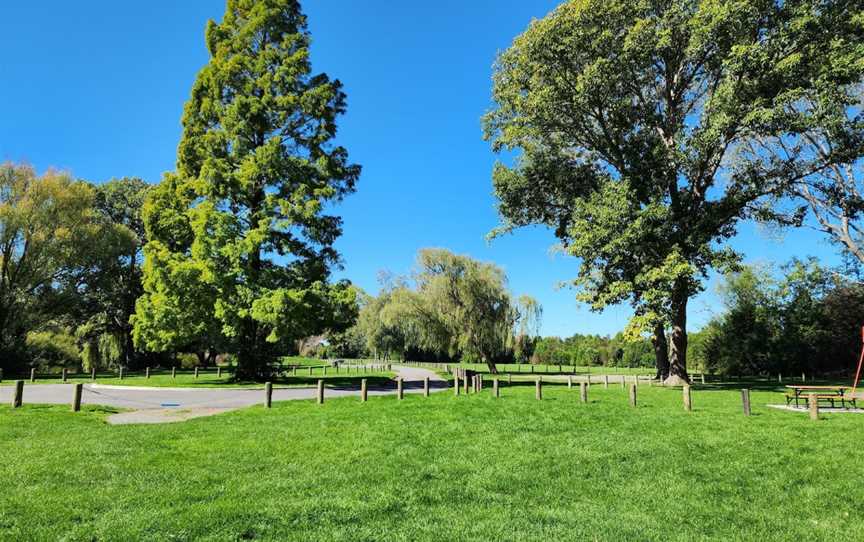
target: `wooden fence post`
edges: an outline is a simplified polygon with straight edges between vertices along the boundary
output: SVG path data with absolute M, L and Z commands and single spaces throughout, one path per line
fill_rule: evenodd
M 323 373 L 323 376 L 326 376 L 327 372 L 327 368 L 325 365 L 322 369 Z
M 424 397 L 429 397 L 429 384 L 430 382 L 429 377 L 425 377 L 424 380 L 424 389 L 423 393 Z
M 626 375 L 621 375 L 621 379 L 620 381 L 622 390 L 626 389 Z
M 468 395 L 470 391 L 469 384 L 469 380 L 466 374 L 464 377 L 463 375 L 464 390 L 464 394 Z
M 453 382 L 454 386 L 454 394 L 455 396 L 459 396 L 460 392 L 460 383 L 458 374 L 456 374 L 455 373 Z
M 123 366 L 120 366 L 119 369 L 119 380 L 122 380 L 124 376 L 124 370 Z
M 12 408 L 18 408 L 22 406 L 23 402 L 23 398 L 24 380 L 16 380 L 15 385 L 12 404 Z
M 537 400 L 542 400 L 542 377 L 538 377 L 536 378 L 535 389 L 535 395 Z
M 684 409 L 689 412 L 692 411 L 692 406 L 691 387 L 688 385 L 684 385 L 682 389 Z
M 750 395 L 750 389 L 742 389 L 741 392 L 744 416 L 751 416 Z
M 637 389 L 636 385 L 631 384 L 630 389 L 629 396 L 629 400 L 630 406 L 635 407 L 637 403 Z
M 568 382 L 568 389 L 572 389 L 573 384 L 572 375 L 568 375 L 567 384 Z
M 321 378 L 317 382 L 317 402 L 319 405 L 324 403 L 324 382 Z
M 148 379 L 150 378 L 150 367 L 146 367 L 145 372 L 145 378 Z
M 199 367 L 197 366 L 195 366 L 194 371 L 194 378 L 196 378 L 196 380 L 199 376 Z
M 508 373 L 508 385 L 511 385 L 512 383 L 512 374 Z
M 703 386 L 706 382 L 705 381 L 705 376 L 704 372 L 700 374 L 701 380 L 701 384 L 703 384 Z
M 801 381 L 803 384 L 806 380 L 806 377 L 804 372 L 802 372 L 801 377 Z
M 397 396 L 399 400 L 402 400 L 404 396 L 403 384 L 403 380 L 400 376 L 400 378 L 397 378 Z
M 367 381 L 367 379 L 363 378 L 365 379 L 361 379 L 361 402 L 366 402 L 368 398 Z
M 604 375 L 604 388 L 607 389 L 608 389 L 609 385 L 609 379 L 608 375 Z
M 65 383 L 67 382 L 67 370 L 68 369 L 64 368 L 62 370 L 62 382 Z
M 581 381 L 580 386 L 580 398 L 581 402 L 586 403 L 588 402 L 588 387 L 587 383 Z
M 811 393 L 808 398 L 809 408 L 809 416 L 811 420 L 819 420 L 819 411 L 818 400 L 816 394 Z
M 590 387 L 591 381 L 591 375 L 590 371 L 587 375 L 587 383 Z
M 221 379 L 221 375 L 222 369 L 221 367 L 217 367 L 217 379 Z
M 96 368 L 95 366 L 91 368 L 91 380 L 95 382 L 97 377 Z
M 778 383 L 782 383 L 782 373 L 778 373 Z
M 493 378 L 493 397 L 498 398 L 499 396 L 499 383 L 497 378 Z
M 477 391 L 482 393 L 484 385 L 483 375 L 478 373 L 477 378 Z
M 74 388 L 72 406 L 72 412 L 79 412 L 81 407 L 81 403 L 83 387 L 83 383 L 75 383 Z
M 176 366 L 174 367 L 172 367 L 172 378 L 176 379 Z
M 310 365 L 308 368 L 308 376 L 312 376 L 312 368 Z
M 268 409 L 272 407 L 272 382 L 265 382 L 265 404 Z
M 36 370 L 35 368 L 31 368 L 30 375 L 30 379 L 31 383 L 35 382 L 36 380 Z

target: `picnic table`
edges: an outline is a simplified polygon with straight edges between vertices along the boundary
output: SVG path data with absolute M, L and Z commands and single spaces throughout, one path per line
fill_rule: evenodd
M 787 406 L 794 402 L 795 406 L 800 407 L 799 402 L 802 401 L 806 407 L 809 396 L 814 395 L 818 403 L 820 401 L 830 403 L 832 409 L 838 401 L 844 409 L 847 402 L 856 407 L 856 397 L 847 395 L 846 391 L 851 388 L 847 386 L 790 385 L 785 386 L 789 391 L 786 395 L 786 402 Z

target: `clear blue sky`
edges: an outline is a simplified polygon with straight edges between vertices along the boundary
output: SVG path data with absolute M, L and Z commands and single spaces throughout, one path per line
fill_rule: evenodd
M 575 274 L 576 260 L 549 252 L 555 238 L 543 229 L 526 230 L 488 244 L 483 237 L 497 222 L 489 175 L 495 158 L 481 136 L 480 117 L 490 106 L 491 68 L 497 51 L 505 48 L 533 17 L 542 17 L 558 3 L 551 0 L 442 0 L 434 3 L 396 0 L 307 0 L 304 4 L 311 25 L 313 68 L 343 81 L 349 102 L 347 115 L 341 120 L 339 141 L 364 168 L 357 192 L 340 207 L 345 233 L 338 243 L 346 268 L 338 273 L 371 292 L 377 291 L 376 273 L 383 268 L 402 275 L 410 270 L 419 247 L 444 247 L 501 265 L 509 275 L 512 291 L 534 295 L 544 306 L 543 334 L 567 336 L 575 332 L 611 334 L 623 327 L 630 312 L 623 307 L 597 315 L 578 305 L 571 290 L 555 287 Z M 95 182 L 122 176 L 137 176 L 156 183 L 163 172 L 174 168 L 182 108 L 198 70 L 208 61 L 202 33 L 208 18 L 221 19 L 225 0 L 122 2 L 107 0 L 10 2 L 3 6 L 4 30 L 0 35 L 0 160 L 28 161 L 40 170 L 53 166 Z M 783 241 L 770 238 L 747 224 L 733 244 L 752 262 L 786 261 L 793 256 L 814 255 L 835 264 L 835 251 L 813 232 L 788 232 Z M 697 328 L 719 309 L 714 279 L 691 305 L 691 324 Z

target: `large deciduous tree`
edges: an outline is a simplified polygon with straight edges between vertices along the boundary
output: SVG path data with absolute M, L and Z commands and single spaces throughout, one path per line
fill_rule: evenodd
M 787 113 L 803 99 L 827 87 L 850 88 L 861 82 L 862 18 L 860 2 L 804 0 L 572 0 L 531 25 L 497 61 L 493 92 L 496 106 L 484 119 L 486 133 L 496 151 L 519 151 L 514 166 L 496 165 L 493 177 L 504 230 L 528 224 L 551 225 L 567 251 L 582 261 L 575 283 L 595 310 L 628 299 L 636 309 L 635 325 L 656 331 L 660 325 L 671 325 L 670 384 L 686 380 L 687 300 L 699 291 L 709 269 L 734 267 L 739 256 L 723 245 L 757 202 L 768 196 L 786 193 L 799 176 L 829 167 L 843 158 L 830 152 L 808 165 L 808 170 L 761 176 L 751 158 L 738 151 L 752 142 L 797 131 L 801 122 Z
M 132 243 L 130 232 L 105 221 L 96 208 L 96 192 L 88 183 L 73 180 L 68 174 L 50 171 L 39 177 L 31 166 L 5 164 L 0 167 L 0 359 L 1 367 L 9 369 L 22 363 L 22 350 L 27 333 L 44 326 L 53 319 L 65 317 L 79 311 L 80 293 L 106 263 L 127 252 Z
M 239 377 L 256 377 L 266 373 L 271 363 L 293 339 L 347 324 L 356 309 L 353 287 L 329 282 L 330 268 L 339 262 L 333 243 L 341 232 L 341 219 L 327 213 L 328 207 L 353 190 L 361 168 L 349 163 L 346 150 L 333 144 L 337 118 L 346 108 L 341 84 L 322 74 L 311 74 L 307 22 L 296 0 L 229 0 L 222 22 L 208 22 L 205 37 L 211 60 L 198 74 L 182 119 L 183 133 L 178 152 L 177 178 L 150 203 L 153 235 L 145 250 L 145 290 L 135 318 L 142 339 L 164 345 L 193 338 L 197 327 L 209 329 L 215 323 L 222 348 L 237 355 Z M 182 337 L 171 337 L 175 323 L 189 324 Z

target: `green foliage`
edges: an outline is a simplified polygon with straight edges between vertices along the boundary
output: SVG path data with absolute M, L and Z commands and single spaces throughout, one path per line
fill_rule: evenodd
M 619 334 L 613 337 L 576 334 L 568 338 L 546 337 L 538 339 L 531 363 L 561 365 L 623 367 L 650 367 L 654 365 L 654 353 L 650 342 L 642 336 L 634 340 Z
M 518 151 L 514 165 L 497 164 L 492 177 L 503 223 L 498 232 L 538 223 L 554 229 L 566 252 L 580 259 L 580 270 L 574 282 L 580 289 L 580 298 L 597 310 L 626 300 L 635 308 L 635 331 L 652 330 L 657 324 L 672 325 L 671 373 L 686 380 L 686 304 L 711 269 L 732 270 L 739 257 L 723 243 L 735 234 L 737 225 L 765 197 L 786 193 L 801 173 L 792 168 L 775 168 L 767 175 L 762 156 L 737 152 L 772 137 L 785 137 L 828 122 L 817 108 L 798 107 L 802 100 L 820 101 L 825 94 L 853 96 L 864 74 L 861 6 L 853 2 L 824 3 L 814 0 L 742 2 L 738 1 L 637 2 L 630 0 L 570 0 L 530 26 L 497 61 L 492 95 L 497 106 L 484 117 L 486 134 L 496 151 Z M 810 171 L 849 159 L 849 153 L 827 153 L 810 161 Z
M 722 374 L 753 374 L 776 373 L 797 374 L 801 372 L 822 374 L 833 373 L 847 374 L 854 369 L 860 350 L 860 326 L 864 319 L 864 285 L 849 282 L 821 267 L 813 260 L 805 262 L 795 260 L 783 268 L 784 275 L 777 280 L 765 270 L 747 268 L 726 278 L 723 291 L 727 311 L 710 322 L 699 334 L 694 350 L 707 369 Z
M 311 72 L 306 19 L 295 0 L 229 0 L 222 23 L 209 22 L 205 37 L 211 60 L 198 74 L 183 114 L 183 133 L 178 152 L 178 172 L 167 176 L 145 206 L 144 220 L 149 238 L 145 249 L 144 290 L 133 318 L 136 342 L 156 350 L 188 348 L 231 352 L 237 354 L 240 377 L 261 376 L 300 337 L 348 327 L 356 316 L 356 290 L 347 283 L 328 283 L 330 268 L 339 262 L 333 243 L 341 232 L 341 220 L 325 211 L 352 191 L 361 168 L 348 162 L 346 149 L 331 144 L 336 132 L 336 118 L 345 111 L 345 97 L 339 82 Z
M 48 330 L 44 331 L 30 331 L 26 337 L 26 345 L 28 357 L 32 366 L 36 367 L 40 372 L 51 368 L 60 367 L 73 368 L 79 366 L 79 350 L 75 337 L 65 330 Z
M 75 324 L 90 313 L 88 298 L 103 275 L 102 271 L 122 254 L 127 254 L 133 241 L 130 230 L 106 220 L 96 207 L 97 191 L 86 182 L 76 181 L 66 174 L 50 171 L 39 177 L 30 166 L 5 164 L 0 167 L 0 367 L 12 369 L 17 359 L 19 368 L 25 363 L 24 344 L 29 331 L 38 331 L 49 322 L 59 321 L 63 326 Z

